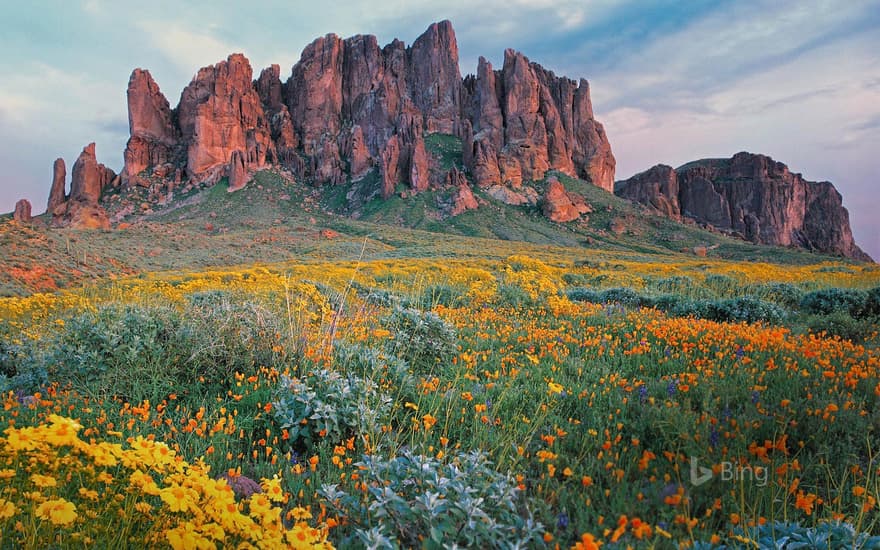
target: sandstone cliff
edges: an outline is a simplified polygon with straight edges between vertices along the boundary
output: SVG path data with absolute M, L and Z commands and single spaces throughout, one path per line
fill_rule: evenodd
M 786 165 L 763 155 L 741 152 L 728 159 L 707 159 L 688 163 L 674 170 L 670 166 L 658 165 L 616 185 L 616 195 L 649 205 L 673 219 L 689 218 L 756 243 L 797 247 L 864 260 L 871 260 L 853 241 L 848 213 L 842 205 L 841 196 L 830 182 L 809 182 L 797 173 L 792 173 Z

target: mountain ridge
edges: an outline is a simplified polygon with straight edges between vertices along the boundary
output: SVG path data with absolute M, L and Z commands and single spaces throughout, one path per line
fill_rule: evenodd
M 258 170 L 270 169 L 322 189 L 348 203 L 346 210 L 356 216 L 371 200 L 387 200 L 396 195 L 406 199 L 434 189 L 448 195 L 433 215 L 446 220 L 495 201 L 514 206 L 537 207 L 551 223 L 587 224 L 593 209 L 580 193 L 567 188 L 556 175 L 581 179 L 607 192 L 614 192 L 615 158 L 603 126 L 594 117 L 588 81 L 557 76 L 513 49 L 505 50 L 503 67 L 497 70 L 481 56 L 475 73 L 461 77 L 455 33 L 449 20 L 433 24 L 409 46 L 396 39 L 381 48 L 373 35 L 356 35 L 343 39 L 331 32 L 307 45 L 283 82 L 280 65 L 271 65 L 255 76 L 247 57 L 236 52 L 223 61 L 200 69 L 182 92 L 174 109 L 147 69 L 133 69 L 127 90 L 130 137 L 124 152 L 124 166 L 119 175 L 96 161 L 94 143 L 84 148 L 74 167 L 70 195 L 64 192 L 66 168 L 62 159 L 55 160 L 48 209 L 53 226 L 108 229 L 115 223 L 131 223 L 140 215 L 225 179 L 230 193 L 243 189 Z M 832 184 L 826 185 L 806 219 L 803 208 L 749 209 L 745 227 L 739 213 L 730 213 L 720 222 L 707 213 L 684 216 L 711 228 L 759 243 L 793 246 L 870 261 L 853 242 L 847 214 Z M 654 181 L 650 190 L 633 192 L 627 197 L 653 206 L 666 201 L 660 210 L 677 221 L 683 220 L 677 201 L 665 196 Z M 438 156 L 431 142 L 448 141 L 458 151 Z M 824 225 L 820 207 L 827 206 L 834 215 Z M 30 218 L 29 211 L 22 206 L 16 219 Z M 766 187 L 770 179 L 758 177 L 756 185 Z

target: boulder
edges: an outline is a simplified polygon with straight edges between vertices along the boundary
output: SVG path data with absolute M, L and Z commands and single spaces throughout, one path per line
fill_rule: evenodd
M 582 214 L 586 214 L 592 211 L 583 198 L 583 197 L 575 193 L 566 191 L 564 186 L 556 177 L 551 177 L 548 181 L 547 189 L 541 199 L 542 211 L 545 216 L 553 222 L 562 223 L 578 220 Z

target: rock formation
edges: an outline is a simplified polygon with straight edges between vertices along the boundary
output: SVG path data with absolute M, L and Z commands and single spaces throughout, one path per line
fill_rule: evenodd
M 120 179 L 112 170 L 97 162 L 95 151 L 95 143 L 85 146 L 73 166 L 69 197 L 64 196 L 65 163 L 61 158 L 54 162 L 53 181 L 49 199 L 47 212 L 53 216 L 53 225 L 87 229 L 109 229 L 110 223 L 106 211 L 99 204 L 103 191 L 109 186 L 118 184 Z
M 614 192 L 620 196 L 649 205 L 672 218 L 686 217 L 756 243 L 797 247 L 864 260 L 871 259 L 854 244 L 847 211 L 842 205 L 842 198 L 830 182 L 808 182 L 800 174 L 790 172 L 786 165 L 763 155 L 741 152 L 728 159 L 707 159 L 688 163 L 674 170 L 667 166 L 659 165 L 618 184 Z
M 560 181 L 556 177 L 551 177 L 548 181 L 548 186 L 541 200 L 541 204 L 544 215 L 552 221 L 560 223 L 568 222 L 580 219 L 581 215 L 590 213 L 592 210 L 582 196 L 572 192 L 568 192 Z
M 245 157 L 242 151 L 236 150 L 232 154 L 227 170 L 228 182 L 228 192 L 233 192 L 244 188 L 248 181 L 248 173 L 245 164 Z
M 13 220 L 17 222 L 26 224 L 32 222 L 31 208 L 31 204 L 27 199 L 22 199 L 16 202 L 13 214 Z
M 234 151 L 243 151 L 247 168 L 258 168 L 265 165 L 267 155 L 271 147 L 271 131 L 263 109 L 262 101 L 252 81 L 252 71 L 249 61 L 241 54 L 232 54 L 227 59 L 213 66 L 202 68 L 183 91 L 177 111 L 181 137 L 187 148 L 186 171 L 190 178 L 199 179 L 212 176 L 214 172 L 227 165 Z
M 47 205 L 47 212 L 53 216 L 56 209 L 63 205 L 66 200 L 65 190 L 66 178 L 66 166 L 63 158 L 59 158 L 54 161 L 53 168 L 53 178 Z
M 179 139 L 179 133 L 173 119 L 173 115 L 168 102 L 148 71 L 136 68 L 132 73 L 129 81 L 127 93 L 130 136 L 124 154 L 124 166 L 122 177 L 124 185 L 149 185 L 146 181 L 141 179 L 141 173 L 148 168 L 162 166 L 175 161 L 175 148 Z
M 579 82 L 556 76 L 539 65 L 531 62 L 521 53 L 507 49 L 503 69 L 495 72 L 485 58 L 480 58 L 476 77 L 465 78 L 464 87 L 468 99 L 466 107 L 470 128 L 463 129 L 465 158 L 479 186 L 502 184 L 517 188 L 525 180 L 541 180 L 548 169 L 554 169 L 571 176 L 583 178 L 608 191 L 612 191 L 615 161 L 602 125 L 594 119 L 587 80 Z
M 482 57 L 475 77 L 461 78 L 456 37 L 450 21 L 432 24 L 409 48 L 398 39 L 381 48 L 375 36 L 357 35 L 344 40 L 331 33 L 308 44 L 284 84 L 278 64 L 265 68 L 253 82 L 251 65 L 242 54 L 234 54 L 218 64 L 200 69 L 181 95 L 177 108 L 173 110 L 148 71 L 137 68 L 131 75 L 128 88 L 130 138 L 125 153 L 124 185 L 150 185 L 182 169 L 191 182 L 214 182 L 225 173 L 234 151 L 242 151 L 248 171 L 271 163 L 291 170 L 297 177 L 317 183 L 339 184 L 360 179 L 375 167 L 381 176 L 380 193 L 387 197 L 400 182 L 417 193 L 443 181 L 442 173 L 431 177 L 432 161 L 425 148 L 424 137 L 432 133 L 451 134 L 463 138 L 463 160 L 479 186 L 503 184 L 516 188 L 525 180 L 539 180 L 551 168 L 588 179 L 610 190 L 615 163 L 601 125 L 593 119 L 587 83 L 558 78 L 513 50 L 506 52 L 504 69 L 496 73 Z
M 446 186 L 453 189 L 452 202 L 450 213 L 451 216 L 456 216 L 469 210 L 474 210 L 479 208 L 479 204 L 470 187 L 464 174 L 454 167 L 447 172 L 445 183 Z

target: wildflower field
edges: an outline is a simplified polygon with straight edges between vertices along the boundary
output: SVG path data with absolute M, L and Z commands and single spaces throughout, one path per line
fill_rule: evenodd
M 102 548 L 343 547 L 608 548 L 879 548 L 880 450 L 880 270 L 876 266 L 830 263 L 790 266 L 675 256 L 662 261 L 620 257 L 591 260 L 520 254 L 501 259 L 422 259 L 296 262 L 224 270 L 145 274 L 52 293 L 0 300 L 0 479 L 0 547 L 29 548 L 94 546 Z

